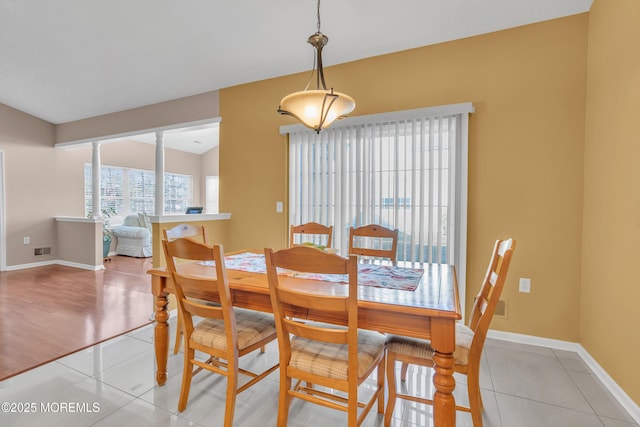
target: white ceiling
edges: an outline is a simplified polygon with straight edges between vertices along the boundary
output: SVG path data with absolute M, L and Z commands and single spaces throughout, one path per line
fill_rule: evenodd
M 165 148 L 168 148 L 200 155 L 213 148 L 219 145 L 219 122 L 195 125 L 172 129 L 163 130 L 163 144 Z M 157 139 L 155 131 L 150 133 L 137 134 L 121 137 L 101 140 L 101 144 L 120 141 L 135 141 L 155 145 Z
M 183 97 L 253 81 L 310 70 L 313 60 L 313 50 L 306 42 L 307 37 L 316 31 L 316 0 L 0 0 L 0 102 L 55 124 L 72 121 Z M 331 39 L 323 52 L 325 66 L 461 38 L 588 11 L 593 0 L 324 0 L 321 5 L 321 31 Z

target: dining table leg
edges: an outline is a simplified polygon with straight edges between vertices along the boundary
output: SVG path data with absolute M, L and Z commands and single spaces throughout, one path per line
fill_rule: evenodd
M 165 278 L 153 276 L 152 279 L 152 290 L 154 295 L 155 315 L 155 327 L 154 331 L 155 339 L 156 367 L 157 366 L 156 377 L 157 384 L 162 386 L 166 383 L 167 377 L 168 344 L 169 338 L 169 327 L 168 323 L 169 315 L 167 308 L 168 304 L 168 294 L 162 291 Z
M 431 344 L 435 351 L 433 358 L 435 373 L 433 379 L 435 390 L 433 399 L 434 413 L 434 425 L 440 427 L 456 427 L 456 406 L 453 391 L 455 389 L 454 366 L 454 360 L 453 353 L 455 349 L 455 321 L 450 319 L 443 319 L 433 318 L 431 324 Z

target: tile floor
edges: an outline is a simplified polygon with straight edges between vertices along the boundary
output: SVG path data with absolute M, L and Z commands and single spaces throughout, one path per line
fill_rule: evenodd
M 181 378 L 182 354 L 169 357 L 169 379 L 164 387 L 155 386 L 153 327 L 147 326 L 136 331 L 0 382 L 0 425 L 4 427 L 51 426 L 143 427 L 150 426 L 221 426 L 223 421 L 225 382 L 219 377 L 202 373 L 194 378 L 187 410 L 179 414 L 176 410 Z M 481 384 L 485 407 L 484 425 L 488 427 L 627 427 L 638 426 L 575 353 L 489 339 L 486 344 L 482 363 Z M 242 427 L 274 426 L 276 422 L 278 391 L 278 372 L 238 396 L 234 425 Z M 344 426 L 346 418 L 343 413 L 294 400 L 290 413 L 289 426 Z M 399 401 L 394 414 L 393 426 L 420 427 L 433 425 L 431 406 Z M 431 370 L 412 367 L 405 386 L 421 393 L 432 393 Z M 277 347 L 272 344 L 263 355 L 249 356 L 248 364 L 265 366 L 277 358 Z M 455 399 L 467 404 L 464 376 L 459 376 Z M 382 426 L 382 416 L 372 413 L 368 417 L 363 426 Z M 469 414 L 458 412 L 457 426 L 472 426 Z

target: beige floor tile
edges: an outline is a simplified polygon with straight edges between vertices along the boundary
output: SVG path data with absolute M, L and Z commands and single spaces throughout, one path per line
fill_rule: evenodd
M 0 426 L 11 427 L 64 425 L 69 426 L 123 427 L 172 426 L 212 427 L 223 425 L 226 380 L 215 374 L 201 373 L 194 378 L 187 408 L 182 414 L 176 411 L 181 384 L 183 353 L 168 356 L 168 382 L 162 387 L 155 385 L 155 358 L 153 349 L 153 328 L 149 326 L 119 338 L 9 379 L 0 383 L 0 401 L 45 403 L 74 402 L 98 402 L 100 410 L 96 412 L 74 413 L 0 414 Z M 632 418 L 594 375 L 576 353 L 489 339 L 486 344 L 481 367 L 481 385 L 484 404 L 483 422 L 486 427 L 639 427 Z M 279 377 L 277 370 L 265 380 L 239 395 L 236 402 L 235 425 L 243 427 L 259 427 L 276 425 Z M 323 427 L 345 425 L 346 416 L 342 412 L 295 400 L 290 409 L 289 427 Z M 392 427 L 424 427 L 433 425 L 433 407 L 400 400 L 393 415 Z M 408 381 L 399 385 L 402 389 L 428 396 L 433 394 L 432 369 L 410 367 Z M 245 367 L 259 370 L 278 361 L 277 343 L 271 343 L 264 354 L 243 358 Z M 454 393 L 457 403 L 468 404 L 465 375 L 456 375 L 457 387 Z M 363 427 L 383 427 L 383 417 L 373 411 L 363 423 Z M 457 427 L 472 426 L 470 414 L 457 412 Z M 372 380 L 361 389 L 364 393 L 371 391 Z

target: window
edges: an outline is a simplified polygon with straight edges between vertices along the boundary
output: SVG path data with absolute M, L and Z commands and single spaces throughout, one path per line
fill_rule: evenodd
M 205 205 L 207 213 L 219 213 L 219 176 L 206 176 L 206 192 Z
M 447 106 L 344 119 L 318 134 L 299 125 L 281 127 L 281 133 L 289 133 L 289 222 L 294 225 L 311 221 L 334 226 L 334 245 L 343 255 L 348 251 L 348 227 L 376 223 L 386 227 L 399 229 L 398 261 L 449 263 L 456 265 L 460 287 L 464 290 L 464 272 L 466 260 L 466 202 L 468 113 L 473 111 L 472 105 L 467 103 Z
M 116 221 L 121 220 L 130 213 L 142 212 L 153 213 L 155 208 L 155 172 L 151 171 L 101 165 L 101 205 L 102 209 L 110 207 L 116 211 Z M 165 173 L 164 186 L 164 213 L 171 214 L 184 213 L 187 207 L 192 204 L 192 176 L 186 175 Z M 89 214 L 92 207 L 92 164 L 85 164 L 85 214 Z

